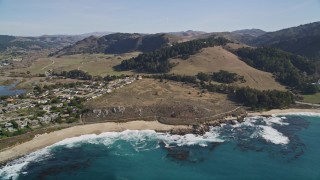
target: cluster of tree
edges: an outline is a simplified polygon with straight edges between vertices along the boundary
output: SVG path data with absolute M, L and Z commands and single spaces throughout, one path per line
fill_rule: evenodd
M 164 79 L 180 82 L 196 84 L 197 82 L 197 78 L 194 76 L 181 75 L 169 74 L 162 74 L 160 75 L 152 75 L 151 77 L 155 79 L 160 79 L 158 80 L 163 81 Z
M 256 108 L 266 108 L 270 109 L 277 108 L 282 108 L 287 107 L 292 104 L 294 103 L 294 97 L 292 93 L 288 91 L 286 92 L 274 90 L 267 90 L 261 91 L 247 87 L 245 88 L 238 88 L 235 92 L 234 97 L 240 102 L 247 106 L 249 106 L 255 109 Z
M 120 65 L 116 66 L 115 69 L 120 70 L 134 70 L 142 72 L 155 73 L 165 73 L 170 71 L 174 64 L 169 62 L 169 58 L 176 58 L 178 57 L 184 59 L 188 59 L 190 55 L 192 55 L 196 53 L 203 48 L 210 47 L 217 45 L 225 45 L 228 41 L 227 39 L 210 37 L 211 38 L 195 40 L 181 43 L 177 43 L 170 47 L 165 47 L 158 50 L 141 54 L 137 57 L 122 61 Z
M 88 73 L 81 70 L 71 70 L 71 71 L 53 72 L 52 74 L 53 76 L 57 76 L 74 79 L 85 80 L 102 81 L 111 81 L 117 79 L 128 77 L 128 75 L 123 75 L 125 74 L 119 75 L 108 75 L 104 77 L 100 76 L 93 76 Z M 67 85 L 72 85 L 72 83 Z M 60 84 L 59 87 L 61 87 Z
M 255 48 L 257 49 L 249 48 L 241 48 L 236 51 L 237 55 L 245 62 L 249 65 L 260 70 L 261 70 L 273 73 L 277 80 L 281 83 L 294 89 L 299 90 L 306 93 L 308 90 L 304 87 L 310 87 L 313 89 L 315 88 L 310 86 L 313 79 L 313 75 L 316 71 L 314 62 L 309 60 L 304 57 L 295 55 L 273 48 Z
M 66 78 L 76 79 L 85 80 L 92 80 L 92 75 L 91 75 L 88 73 L 81 70 L 73 70 L 69 71 L 55 72 L 53 72 L 52 75 L 57 76 L 62 76 Z
M 241 76 L 235 73 L 227 72 L 229 71 L 220 70 L 219 72 L 209 73 L 205 73 L 201 72 L 197 74 L 197 78 L 202 81 L 209 81 L 211 80 L 222 83 L 232 83 L 237 82 L 239 81 L 243 83 L 247 81 L 244 78 L 244 76 Z
M 294 103 L 294 97 L 292 93 L 288 91 L 268 90 L 261 91 L 247 87 L 239 87 L 231 85 L 223 84 L 213 84 L 206 82 L 202 79 L 198 84 L 199 80 L 194 76 L 185 76 L 170 74 L 164 74 L 160 75 L 152 75 L 151 77 L 162 80 L 165 79 L 181 82 L 185 82 L 195 84 L 197 84 L 200 88 L 205 89 L 210 92 L 215 92 L 227 94 L 231 98 L 245 105 L 254 109 L 259 108 L 271 109 L 274 108 L 281 108 L 286 107 Z

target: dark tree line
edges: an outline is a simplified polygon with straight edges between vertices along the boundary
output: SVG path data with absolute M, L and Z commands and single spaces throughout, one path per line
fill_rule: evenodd
M 249 106 L 253 108 L 266 108 L 270 109 L 277 108 L 282 108 L 287 107 L 292 104 L 294 103 L 294 97 L 292 93 L 287 91 L 287 92 L 280 91 L 274 90 L 267 90 L 261 91 L 247 87 L 245 88 L 238 88 L 235 92 L 234 97 L 240 102 L 247 106 Z
M 185 76 L 170 74 L 163 74 L 161 75 L 152 75 L 153 78 L 162 80 L 165 79 L 181 82 L 196 84 L 203 89 L 205 89 L 210 92 L 216 92 L 226 94 L 232 99 L 236 101 L 254 109 L 259 108 L 264 108 L 268 109 L 289 107 L 288 106 L 294 103 L 294 97 L 292 93 L 288 91 L 284 92 L 285 91 L 271 90 L 265 90 L 261 91 L 247 87 L 239 87 L 231 85 L 223 84 L 211 84 L 204 80 L 201 80 L 195 76 Z
M 311 81 L 313 80 L 313 76 L 316 71 L 314 62 L 309 60 L 304 57 L 295 55 L 273 48 L 258 48 L 254 49 L 250 48 L 241 48 L 236 51 L 237 55 L 245 62 L 249 65 L 257 69 L 273 73 L 273 74 L 279 82 L 294 89 L 298 90 L 305 93 L 311 92 L 309 88 L 314 89 L 316 87 L 311 87 Z
M 190 55 L 192 55 L 198 52 L 203 48 L 210 47 L 217 45 L 225 45 L 229 40 L 222 38 L 217 38 L 211 37 L 211 38 L 195 40 L 181 43 L 177 43 L 170 47 L 165 47 L 158 50 L 146 53 L 141 54 L 137 57 L 122 61 L 120 65 L 116 66 L 115 69 L 120 70 L 135 70 L 140 72 L 155 73 L 165 73 L 170 71 L 174 64 L 169 62 L 169 58 L 177 58 L 188 59 Z
M 237 82 L 239 81 L 243 83 L 247 81 L 244 78 L 244 76 L 241 76 L 236 73 L 232 73 L 227 71 L 221 70 L 219 72 L 209 73 L 205 73 L 201 72 L 197 74 L 197 78 L 200 80 L 205 81 L 209 81 L 211 80 L 222 83 L 228 83 L 226 84 Z
M 194 76 L 181 75 L 169 74 L 162 74 L 160 75 L 152 75 L 151 77 L 156 79 L 160 79 L 158 80 L 163 81 L 164 79 L 180 82 L 196 84 L 197 82 L 197 78 Z
M 71 71 L 53 72 L 52 75 L 57 76 L 59 76 L 67 78 L 83 80 L 103 81 L 114 81 L 112 80 L 128 77 L 128 75 L 123 75 L 125 74 L 119 75 L 108 75 L 104 77 L 100 76 L 93 76 L 88 73 L 81 70 L 71 70 Z
M 88 73 L 81 70 L 73 70 L 69 71 L 55 72 L 53 72 L 52 75 L 57 76 L 62 76 L 66 78 L 76 79 L 83 80 L 92 80 L 92 75 L 91 75 Z

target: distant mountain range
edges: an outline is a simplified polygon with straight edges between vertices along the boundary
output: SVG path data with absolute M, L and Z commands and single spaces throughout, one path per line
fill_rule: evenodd
M 118 54 L 136 51 L 146 52 L 153 51 L 162 47 L 167 46 L 171 43 L 179 41 L 179 38 L 171 35 L 165 34 L 156 34 L 148 35 L 133 33 L 135 34 L 123 33 L 114 33 L 116 34 L 111 34 L 100 37 L 91 36 L 80 41 L 70 46 L 68 46 L 60 50 L 52 55 L 67 55 L 83 53 L 101 53 Z
M 46 49 L 57 48 L 61 48 L 68 45 L 72 44 L 82 39 L 82 37 L 80 36 L 66 36 L 62 35 L 52 36 L 28 37 L 10 36 L 4 35 L 0 35 L 0 52 L 10 52 L 19 51 L 24 52 L 22 51 L 37 50 Z
M 207 32 L 199 31 L 188 30 L 188 31 L 173 32 L 169 32 L 165 34 L 169 34 L 181 37 L 190 37 L 197 36 L 205 34 L 207 34 Z
M 62 48 L 73 44 L 81 40 L 90 36 L 100 37 L 109 34 L 113 33 L 111 32 L 92 32 L 94 33 L 90 33 L 75 35 L 45 35 L 33 37 L 15 36 L 4 35 L 0 35 L 0 53 L 23 53 L 32 50 L 38 51 L 36 50 L 51 49 L 56 49 L 57 50 Z
M 273 32 L 266 33 L 256 38 L 252 39 L 246 43 L 253 46 L 268 46 L 278 48 L 290 52 L 297 54 L 303 55 L 315 59 L 320 58 L 320 22 L 315 22 L 313 23 L 307 24 L 289 28 Z
M 171 44 L 175 42 L 182 42 L 197 39 L 206 38 L 212 36 L 212 35 L 225 38 L 235 42 L 257 47 L 274 47 L 296 54 L 305 56 L 312 59 L 320 59 L 320 21 L 312 23 L 289 28 L 273 32 L 268 32 L 258 29 L 246 29 L 229 32 L 213 32 L 209 33 L 201 31 L 195 31 L 191 30 L 178 32 L 173 32 L 154 34 L 122 33 L 104 32 L 96 32 L 77 35 L 47 35 L 36 37 L 21 37 L 0 35 L 0 52 L 15 52 L 46 49 L 53 49 L 55 55 L 63 55 L 85 53 L 122 53 L 134 51 L 148 52 Z
M 231 31 L 233 32 L 231 33 L 243 35 L 248 35 L 256 37 L 260 36 L 266 33 L 267 32 L 260 29 L 244 29 L 242 30 Z

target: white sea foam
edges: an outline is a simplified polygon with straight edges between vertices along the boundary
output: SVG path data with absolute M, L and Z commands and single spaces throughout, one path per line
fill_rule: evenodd
M 260 125 L 261 131 L 259 132 L 261 136 L 262 137 L 267 141 L 276 144 L 282 144 L 284 145 L 289 143 L 289 138 L 285 136 L 280 132 L 273 128 L 269 126 L 266 126 Z
M 277 116 L 292 115 L 305 116 L 309 116 L 320 117 L 320 113 L 312 112 L 289 112 L 287 113 L 283 113 L 273 114 L 273 116 Z
M 51 147 L 62 146 L 70 148 L 79 146 L 83 143 L 96 144 L 102 144 L 106 146 L 110 146 L 119 140 L 128 141 L 136 151 L 144 151 L 149 149 L 150 147 L 146 146 L 146 142 L 151 141 L 162 141 L 168 146 L 190 146 L 194 145 L 205 146 L 212 142 L 224 142 L 219 133 L 220 129 L 224 128 L 224 124 L 220 127 L 212 127 L 209 132 L 208 132 L 203 135 L 188 134 L 184 135 L 173 135 L 165 133 L 158 133 L 153 130 L 128 130 L 121 132 L 106 132 L 98 135 L 94 134 L 83 135 L 78 137 L 69 138 L 61 141 L 55 144 L 32 153 L 9 163 L 0 169 L 0 177 L 4 179 L 16 179 L 20 173 L 24 173 L 23 170 L 30 162 L 39 161 L 48 156 L 50 156 Z M 284 145 L 289 143 L 289 138 L 283 135 L 282 133 L 271 127 L 273 124 L 288 125 L 288 123 L 282 122 L 284 118 L 278 117 L 264 118 L 266 117 L 255 116 L 257 117 L 247 117 L 243 123 L 237 123 L 231 127 L 234 128 L 239 128 L 249 126 L 258 129 L 250 136 L 253 138 L 262 137 L 267 141 L 275 144 Z M 297 115 L 311 116 L 320 115 L 315 113 L 294 113 Z M 266 122 L 266 125 L 260 125 L 258 124 L 261 118 Z M 159 145 L 155 145 L 151 148 L 159 148 Z
M 255 126 L 254 124 L 258 118 L 261 118 L 259 117 L 249 117 L 245 118 L 243 122 L 240 122 L 242 123 L 237 122 L 233 125 L 231 126 L 234 128 L 236 128 L 244 126 L 251 126 L 251 127 Z
M 68 138 L 61 141 L 52 145 L 34 152 L 21 158 L 15 160 L 9 163 L 5 166 L 0 169 L 0 177 L 4 179 L 17 179 L 19 175 L 27 165 L 31 162 L 41 161 L 46 157 L 50 156 L 50 152 L 53 147 L 62 146 L 69 148 L 77 147 L 83 143 L 98 144 L 103 144 L 107 146 L 111 145 L 118 140 L 124 140 L 129 142 L 132 144 L 136 151 L 142 151 L 150 149 L 146 145 L 146 141 L 163 141 L 166 145 L 171 146 L 188 146 L 192 145 L 207 146 L 207 143 L 214 142 L 223 142 L 223 140 L 219 138 L 219 134 L 217 131 L 218 128 L 211 128 L 210 132 L 205 133 L 203 136 L 191 134 L 181 135 L 172 135 L 165 133 L 158 133 L 153 130 L 128 130 L 121 132 L 108 132 L 102 133 L 98 135 L 94 134 L 83 135 L 78 137 Z M 161 146 L 155 145 L 154 148 L 158 148 Z
M 219 139 L 219 134 L 217 131 L 219 127 L 212 127 L 209 132 L 207 132 L 203 135 L 188 134 L 181 136 L 182 135 L 178 135 L 162 134 L 158 136 L 160 140 L 161 140 L 168 146 L 187 146 L 194 145 L 207 146 L 207 143 L 212 142 L 224 142 L 224 140 L 220 138 Z
M 280 117 L 271 117 L 269 118 L 264 118 L 264 120 L 266 123 L 266 124 L 270 126 L 274 124 L 283 125 L 289 125 L 289 123 L 283 122 L 284 119 Z
M 20 173 L 26 174 L 26 172 L 22 172 L 24 167 L 25 167 L 31 162 L 40 161 L 50 156 L 50 147 L 47 147 L 29 154 L 23 157 L 10 162 L 5 166 L 0 169 L 0 177 L 4 179 L 17 179 Z

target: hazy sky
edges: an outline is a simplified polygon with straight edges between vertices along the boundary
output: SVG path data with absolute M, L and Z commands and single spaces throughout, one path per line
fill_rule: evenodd
M 316 21 L 320 21 L 320 0 L 0 0 L 0 34 L 17 35 L 69 34 L 76 34 L 99 31 L 130 32 L 148 33 L 177 31 L 188 30 L 200 30 L 209 32 L 226 31 L 230 31 L 248 28 L 259 28 L 268 31 L 273 31 L 288 27 L 295 26 Z

